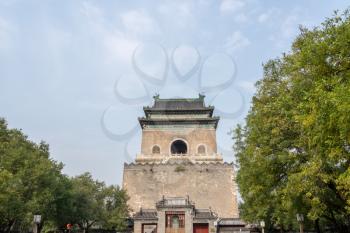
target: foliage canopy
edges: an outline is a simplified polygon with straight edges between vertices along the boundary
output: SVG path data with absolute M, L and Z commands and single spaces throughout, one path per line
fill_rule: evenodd
M 253 222 L 264 219 L 270 228 L 276 228 L 285 229 L 296 228 L 296 214 L 301 213 L 305 215 L 307 227 L 319 230 L 330 226 L 335 232 L 346 232 L 350 227 L 350 72 L 350 21 L 349 12 L 345 11 L 342 15 L 336 13 L 334 17 L 328 19 L 319 27 L 309 30 L 305 28 L 301 28 L 299 36 L 295 39 L 290 52 L 279 58 L 268 61 L 264 66 L 264 78 L 256 83 L 257 91 L 252 101 L 252 106 L 248 114 L 244 127 L 238 126 L 235 131 L 235 143 L 234 147 L 239 165 L 237 180 L 243 200 L 241 207 L 241 215 L 245 220 Z
M 126 203 L 128 198 L 126 192 L 117 186 L 107 186 L 103 183 L 93 179 L 89 173 L 85 173 L 79 176 L 71 178 L 62 173 L 63 164 L 52 160 L 49 155 L 49 146 L 43 142 L 37 144 L 31 141 L 20 130 L 14 129 L 8 129 L 6 121 L 0 117 L 0 232 L 8 232 L 15 231 L 26 232 L 31 228 L 34 214 L 39 214 L 43 217 L 38 229 L 50 230 L 61 229 L 65 227 L 67 223 L 74 224 L 86 232 L 92 227 L 102 227 L 105 229 L 110 229 L 121 230 L 125 228 L 125 224 L 129 209 Z

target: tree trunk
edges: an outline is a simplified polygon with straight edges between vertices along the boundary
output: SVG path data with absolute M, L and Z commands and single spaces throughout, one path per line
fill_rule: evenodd
M 38 224 L 37 228 L 38 226 L 37 230 L 37 233 L 41 233 L 42 228 L 43 228 L 44 223 L 43 221 L 39 224 Z
M 5 232 L 8 233 L 10 233 L 13 226 L 15 222 L 15 220 L 9 220 L 8 223 L 7 228 L 5 228 Z
M 86 233 L 86 228 L 85 228 L 83 223 L 81 224 L 78 223 L 79 228 L 84 232 L 82 233 Z
M 315 229 L 317 233 L 322 233 L 319 225 L 319 219 L 316 219 L 315 222 Z

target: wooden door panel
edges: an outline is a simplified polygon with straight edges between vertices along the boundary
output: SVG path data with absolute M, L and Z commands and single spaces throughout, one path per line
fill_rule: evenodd
M 208 224 L 193 224 L 193 233 L 209 233 L 209 228 Z

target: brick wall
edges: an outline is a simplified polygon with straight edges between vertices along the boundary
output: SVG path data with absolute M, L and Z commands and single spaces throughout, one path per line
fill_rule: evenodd
M 236 195 L 236 188 L 234 178 L 234 172 L 232 164 L 224 164 L 219 163 L 215 164 L 159 164 L 157 165 L 125 164 L 123 178 L 123 186 L 127 191 L 130 198 L 128 203 L 134 211 L 138 211 L 141 207 L 147 209 L 155 209 L 155 203 L 161 199 L 163 195 L 167 197 L 185 197 L 188 195 L 191 201 L 195 202 L 195 205 L 198 209 L 211 207 L 213 211 L 217 213 L 220 217 L 238 217 L 238 209 Z

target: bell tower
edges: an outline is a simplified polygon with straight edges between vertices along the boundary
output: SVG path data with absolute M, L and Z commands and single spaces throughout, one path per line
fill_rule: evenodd
M 192 163 L 208 161 L 219 162 L 223 161 L 221 155 L 217 153 L 216 134 L 216 129 L 220 118 L 213 116 L 214 107 L 210 106 L 205 106 L 203 94 L 197 98 L 169 99 L 160 99 L 158 95 L 154 97 L 154 102 L 153 106 L 144 108 L 145 117 L 139 118 L 139 122 L 142 129 L 142 138 L 141 153 L 137 155 L 136 163 L 166 163 L 173 160 L 186 160 Z
M 123 187 L 127 192 L 130 198 L 128 202 L 139 225 L 144 221 L 149 221 L 144 227 L 148 228 L 148 224 L 156 224 L 161 233 L 167 233 L 166 229 L 172 226 L 171 220 L 174 216 L 178 219 L 173 223 L 186 231 L 182 233 L 192 233 L 197 221 L 210 221 L 212 225 L 217 217 L 223 218 L 238 217 L 238 206 L 236 196 L 236 185 L 233 164 L 225 162 L 217 150 L 216 134 L 219 118 L 213 115 L 214 107 L 205 105 L 204 96 L 200 94 L 198 98 L 184 98 L 162 99 L 155 95 L 153 105 L 144 107 L 144 116 L 138 119 L 142 130 L 142 137 L 141 150 L 133 163 L 124 164 Z M 203 215 L 207 216 L 200 220 L 196 218 Z M 140 229 L 134 232 L 141 232 L 141 227 Z M 153 218 L 147 220 L 149 216 Z

